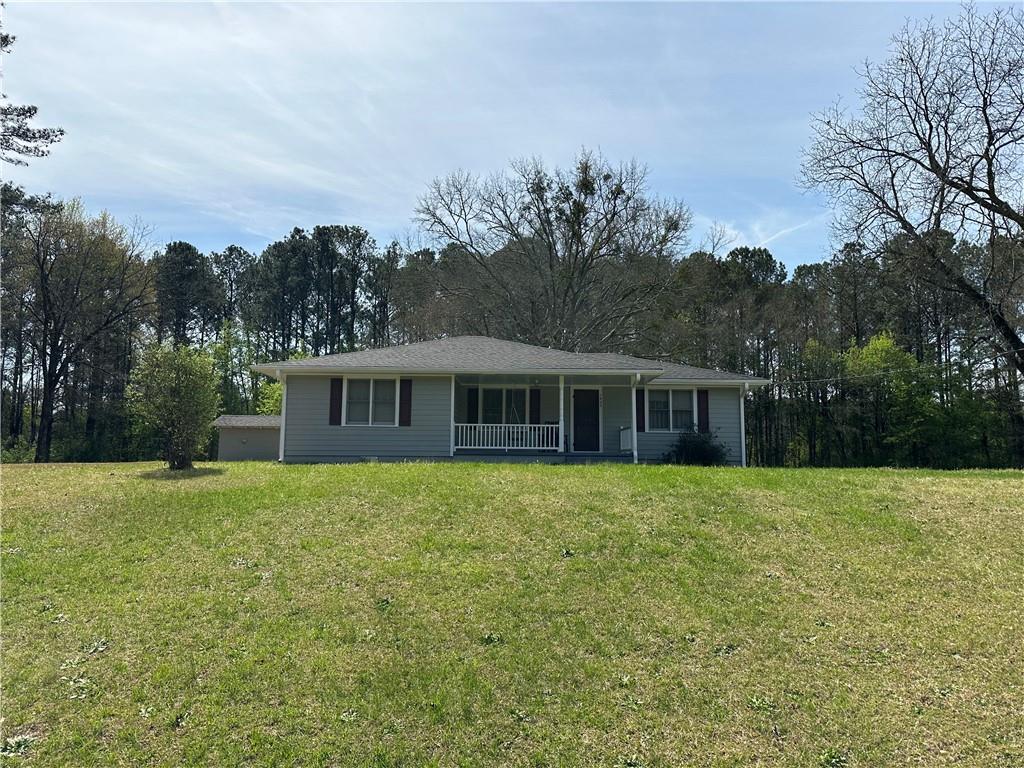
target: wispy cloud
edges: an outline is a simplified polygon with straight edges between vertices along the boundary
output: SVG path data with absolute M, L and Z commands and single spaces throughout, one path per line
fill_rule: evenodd
M 818 227 L 826 226 L 831 214 L 827 211 L 823 211 L 790 224 L 801 214 L 783 210 L 774 210 L 755 219 L 751 225 L 752 241 L 761 247 L 766 247 L 773 242 L 781 240 L 792 234 L 813 226 Z
M 159 239 L 187 239 L 208 250 L 236 241 L 257 249 L 294 227 L 331 222 L 362 223 L 381 240 L 407 233 L 417 198 L 431 178 L 459 168 L 494 171 L 516 156 L 538 155 L 553 163 L 567 162 L 581 146 L 598 147 L 611 158 L 646 161 L 656 193 L 685 199 L 704 220 L 726 222 L 741 243 L 770 245 L 788 262 L 817 258 L 827 242 L 821 202 L 802 195 L 791 184 L 806 131 L 806 115 L 852 87 L 852 64 L 883 51 L 887 37 L 908 11 L 905 6 L 543 5 L 11 4 L 6 23 L 19 40 L 5 64 L 6 89 L 15 100 L 39 104 L 41 124 L 62 124 L 68 136 L 50 157 L 9 173 L 13 181 L 63 196 L 81 196 L 89 206 L 151 222 Z M 916 6 L 915 14 L 955 12 L 956 8 Z

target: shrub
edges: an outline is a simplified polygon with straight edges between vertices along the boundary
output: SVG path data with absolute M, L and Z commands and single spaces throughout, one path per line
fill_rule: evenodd
M 727 450 L 709 434 L 705 433 L 681 432 L 675 445 L 664 455 L 664 461 L 671 464 L 710 466 L 725 464 L 727 459 Z
M 155 345 L 145 352 L 139 365 L 133 372 L 128 394 L 128 399 L 132 413 L 138 420 L 158 433 L 163 440 L 165 456 L 171 469 L 191 469 L 193 457 L 210 436 L 210 424 L 217 414 L 219 397 L 212 359 L 204 353 L 179 346 Z
M 0 450 L 0 463 L 31 463 L 34 459 L 35 451 L 35 447 L 20 435 L 13 443 L 3 446 Z

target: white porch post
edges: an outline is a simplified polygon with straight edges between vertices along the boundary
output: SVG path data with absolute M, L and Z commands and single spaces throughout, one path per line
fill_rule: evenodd
M 450 413 L 451 420 L 450 429 L 450 456 L 454 458 L 455 442 L 455 433 L 456 429 L 455 424 L 455 375 L 451 375 L 451 381 L 450 404 Z
M 747 467 L 745 436 L 745 396 L 749 386 L 745 382 L 740 391 L 739 413 L 740 417 L 740 429 L 741 441 L 740 445 L 741 461 L 741 467 Z
M 287 385 L 286 376 L 281 376 L 279 369 L 276 373 L 280 380 L 282 385 L 281 400 L 281 410 L 279 436 L 279 454 L 278 461 L 283 463 L 285 456 L 286 409 L 287 401 Z
M 698 401 L 697 388 L 695 385 L 692 394 L 692 413 L 693 415 L 692 432 L 699 432 L 698 415 Z
M 637 376 L 631 385 L 630 407 L 631 419 L 631 442 L 633 461 L 634 465 L 638 463 L 638 440 L 637 431 L 636 408 L 636 381 Z
M 562 453 L 565 449 L 564 410 L 564 376 L 560 375 L 559 378 L 559 429 L 558 433 L 559 437 L 558 448 L 558 452 Z

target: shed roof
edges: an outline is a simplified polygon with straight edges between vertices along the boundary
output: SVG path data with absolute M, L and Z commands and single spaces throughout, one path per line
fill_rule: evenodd
M 281 419 L 279 415 L 234 415 L 226 414 L 220 416 L 213 422 L 213 426 L 220 428 L 254 428 L 279 429 Z

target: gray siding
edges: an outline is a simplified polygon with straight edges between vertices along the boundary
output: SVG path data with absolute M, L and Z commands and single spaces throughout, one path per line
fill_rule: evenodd
M 222 461 L 265 460 L 277 460 L 279 451 L 279 430 L 275 428 L 244 428 L 220 427 L 218 442 L 218 459 Z
M 725 446 L 727 450 L 729 463 L 739 465 L 741 461 L 741 430 L 739 410 L 740 406 L 740 388 L 709 388 L 709 427 L 716 440 Z
M 330 377 L 293 375 L 287 378 L 285 462 L 330 462 L 374 457 L 389 458 L 436 458 L 449 456 L 451 412 L 451 377 L 412 376 L 412 392 L 411 425 L 407 427 L 377 426 L 333 426 L 329 424 Z
M 632 428 L 632 417 L 630 409 L 630 403 L 631 389 L 626 387 L 606 387 L 602 389 L 603 445 L 603 453 L 620 453 L 619 446 L 619 433 L 621 427 Z
M 727 459 L 730 464 L 739 465 L 741 461 L 741 430 L 739 410 L 740 388 L 709 388 L 708 409 L 710 431 L 717 441 L 723 444 L 727 451 Z M 677 433 L 663 432 L 640 432 L 638 436 L 638 454 L 641 461 L 658 462 L 664 455 L 676 442 Z
M 639 432 L 638 437 L 638 457 L 641 462 L 660 462 L 665 454 L 676 442 L 679 433 L 667 432 Z
M 449 457 L 451 377 L 414 376 L 412 391 L 412 426 L 404 427 L 333 426 L 328 424 L 330 377 L 293 375 L 287 381 L 285 461 L 294 462 L 331 462 L 373 457 L 388 458 L 445 458 Z M 739 388 L 709 388 L 709 426 L 716 439 L 726 447 L 730 464 L 740 464 Z M 606 386 L 602 388 L 603 455 L 618 454 L 619 429 L 632 424 L 630 388 L 620 386 Z M 678 437 L 676 433 L 648 432 L 638 434 L 638 454 L 641 461 L 659 462 Z M 558 421 L 558 388 L 545 386 L 542 390 L 541 421 Z M 566 431 L 571 430 L 571 408 L 570 389 L 567 384 L 565 393 Z M 457 392 L 457 412 L 464 409 L 465 395 L 461 387 Z M 246 430 L 274 434 L 272 459 L 277 455 L 277 433 L 273 430 Z M 224 453 L 225 428 L 221 433 L 222 458 L 228 460 Z M 231 455 L 235 446 L 228 446 L 227 451 Z

